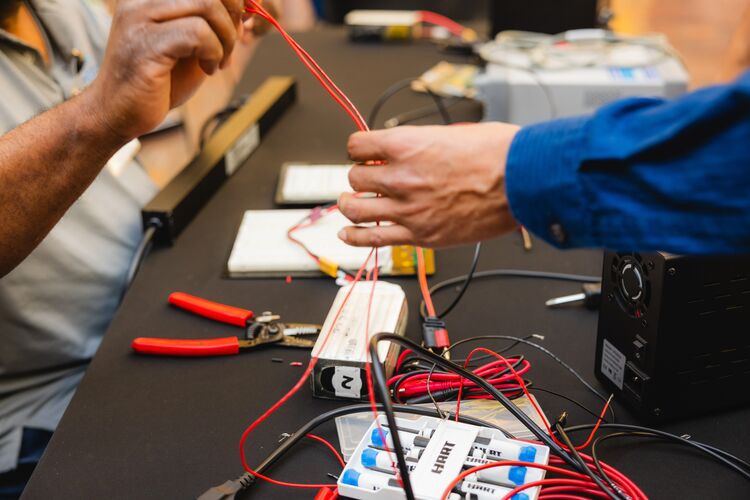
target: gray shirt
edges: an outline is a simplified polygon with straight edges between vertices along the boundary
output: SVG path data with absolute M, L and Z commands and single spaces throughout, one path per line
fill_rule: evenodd
M 118 305 L 129 263 L 141 236 L 140 209 L 157 190 L 136 163 L 132 162 L 121 174 L 106 167 L 34 251 L 16 268 L 0 280 L 0 473 L 15 467 L 23 428 L 54 429 L 81 378 L 87 362 L 93 355 Z M 96 75 L 106 46 L 107 20 L 82 0 L 28 0 L 45 32 L 52 60 L 47 66 L 38 52 L 0 29 L 0 135 L 39 113 L 60 103 L 90 83 Z M 77 50 L 83 55 L 83 64 L 79 72 L 73 52 Z

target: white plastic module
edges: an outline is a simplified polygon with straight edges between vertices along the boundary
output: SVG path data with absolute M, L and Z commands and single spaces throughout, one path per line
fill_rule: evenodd
M 398 432 L 410 472 L 411 485 L 417 500 L 441 500 L 445 490 L 462 471 L 475 466 L 505 460 L 542 464 L 549 464 L 549 447 L 507 438 L 500 430 L 430 417 L 421 417 L 417 420 L 397 418 Z M 364 500 L 404 500 L 405 495 L 396 475 L 396 455 L 385 450 L 394 448 L 385 416 L 379 416 L 380 430 L 375 420 L 347 464 L 338 482 L 339 495 Z M 485 469 L 462 480 L 451 492 L 449 499 L 489 500 L 501 498 L 517 486 L 544 479 L 544 470 L 523 466 L 505 466 Z M 535 486 L 513 496 L 513 500 L 536 500 L 540 489 Z
M 329 399 L 351 399 L 358 400 L 366 398 L 366 374 L 365 365 L 367 361 L 370 337 L 380 332 L 389 332 L 404 336 L 408 311 L 405 293 L 399 285 L 382 281 L 362 281 L 342 287 L 336 297 L 322 328 L 322 332 L 310 355 L 319 358 L 311 374 L 312 396 Z M 390 376 L 396 361 L 399 349 L 396 344 L 383 342 L 378 345 L 379 360 L 385 364 L 386 377 Z M 327 341 L 325 334 L 330 331 Z M 369 308 L 369 326 L 367 320 Z

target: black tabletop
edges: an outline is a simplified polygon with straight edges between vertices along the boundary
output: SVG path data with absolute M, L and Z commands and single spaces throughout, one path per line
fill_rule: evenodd
M 301 375 L 303 368 L 288 365 L 293 361 L 308 361 L 310 352 L 274 348 L 227 357 L 203 359 L 176 359 L 136 356 L 129 345 L 135 336 L 202 338 L 237 335 L 236 329 L 198 318 L 167 306 L 167 296 L 174 291 L 183 291 L 230 304 L 280 313 L 290 321 L 323 322 L 338 287 L 330 279 L 268 280 L 230 280 L 223 277 L 224 266 L 244 210 L 272 207 L 278 172 L 284 161 L 346 161 L 345 141 L 353 126 L 276 35 L 270 35 L 261 44 L 239 90 L 248 93 L 271 74 L 293 75 L 299 80 L 299 100 L 280 120 L 246 164 L 223 186 L 171 248 L 155 249 L 148 257 L 108 331 L 99 350 L 25 492 L 25 498 L 194 498 L 211 486 L 242 474 L 237 445 L 245 426 L 280 398 Z M 537 280 L 504 279 L 475 282 L 447 322 L 453 340 L 480 334 L 544 335 L 542 343 L 576 368 L 592 383 L 597 314 L 580 308 L 553 311 L 544 309 L 544 299 L 579 291 L 578 285 Z M 300 40 L 365 113 L 384 89 L 396 80 L 420 74 L 443 57 L 431 44 L 355 45 L 348 42 L 342 30 L 326 30 L 298 36 Z M 672 444 L 610 443 L 603 450 L 604 459 L 628 473 L 652 498 L 749 498 L 750 486 L 737 475 Z M 599 275 L 602 254 L 591 251 L 559 252 L 537 240 L 531 253 L 523 251 L 519 236 L 515 234 L 485 244 L 479 269 L 518 268 Z M 247 449 L 250 464 L 258 464 L 275 446 L 281 433 L 291 432 L 312 417 L 343 403 L 313 399 L 306 385 L 299 393 L 251 436 Z M 748 409 L 670 424 L 662 428 L 747 456 L 750 443 Z M 341 469 L 327 451 L 317 444 L 305 443 L 269 472 L 273 477 L 302 482 L 329 482 L 326 473 Z M 528 348 L 518 347 L 513 351 L 527 355 L 533 365 L 529 376 L 537 386 L 560 392 L 598 411 L 602 403 L 550 359 Z M 438 252 L 436 280 L 466 273 L 473 249 L 457 248 Z M 541 392 L 537 395 L 549 417 L 569 409 L 571 424 L 591 422 L 592 418 L 565 400 Z M 312 492 L 258 484 L 242 498 L 313 498 Z M 415 278 L 392 280 L 404 287 L 410 302 L 409 336 L 419 339 L 418 290 Z M 426 104 L 430 101 L 407 92 L 385 108 L 383 117 Z M 620 422 L 635 422 L 621 406 L 615 404 Z M 333 425 L 319 432 L 337 443 Z M 696 394 L 696 404 L 712 395 Z M 284 363 L 272 363 L 271 357 L 282 357 Z M 437 296 L 438 304 L 451 297 Z

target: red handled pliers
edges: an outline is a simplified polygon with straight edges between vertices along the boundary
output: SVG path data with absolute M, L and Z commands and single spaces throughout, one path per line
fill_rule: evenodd
M 237 354 L 239 350 L 268 345 L 273 345 L 283 347 L 312 348 L 321 330 L 321 325 L 282 323 L 279 316 L 265 311 L 261 316 L 255 317 L 253 311 L 217 303 L 181 292 L 176 292 L 169 295 L 169 303 L 177 307 L 216 321 L 246 328 L 245 338 L 230 337 L 211 339 L 175 339 L 138 337 L 132 341 L 132 348 L 140 354 L 178 356 L 211 356 Z

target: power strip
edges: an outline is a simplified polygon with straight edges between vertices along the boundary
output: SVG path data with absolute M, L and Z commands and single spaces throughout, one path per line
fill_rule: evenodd
M 412 420 L 397 417 L 398 430 L 409 468 L 412 487 L 417 500 L 440 500 L 446 488 L 465 469 L 504 460 L 519 461 L 546 465 L 549 461 L 549 447 L 507 438 L 500 430 L 431 417 L 422 417 Z M 364 500 L 402 500 L 405 495 L 395 473 L 396 454 L 386 452 L 386 447 L 393 451 L 393 444 L 385 416 L 378 416 L 382 431 L 373 423 L 347 464 L 338 482 L 339 495 Z M 470 475 L 460 482 L 448 496 L 449 500 L 469 499 L 486 500 L 501 498 L 517 486 L 544 479 L 545 470 L 523 466 L 490 467 Z M 512 496 L 512 500 L 536 500 L 539 494 L 538 486 Z

